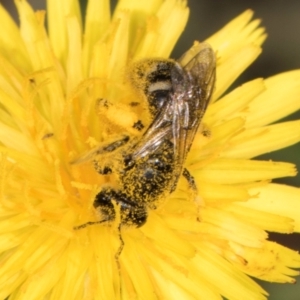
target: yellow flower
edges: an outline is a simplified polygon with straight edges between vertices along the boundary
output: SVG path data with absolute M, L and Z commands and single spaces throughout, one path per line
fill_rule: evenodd
M 268 240 L 268 232 L 292 233 L 300 231 L 300 189 L 271 183 L 272 178 L 296 175 L 294 164 L 251 159 L 261 154 L 286 147 L 300 140 L 300 121 L 270 124 L 299 109 L 300 70 L 291 71 L 266 79 L 256 79 L 224 95 L 231 83 L 254 61 L 261 51 L 260 47 L 266 36 L 258 20 L 252 20 L 252 11 L 246 11 L 206 41 L 214 49 L 217 59 L 217 79 L 213 97 L 185 164 L 194 176 L 202 206 L 193 202 L 186 181 L 180 180 L 176 190 L 155 210 L 149 209 L 147 222 L 140 229 L 133 226 L 119 230 L 120 218 L 117 212 L 116 221 L 74 230 L 77 225 L 100 220 L 92 207 L 95 197 L 103 186 L 116 182 L 113 174 L 108 176 L 98 174 L 90 162 L 75 164 L 70 163 L 103 141 L 114 141 L 115 136 L 125 132 L 138 139 L 140 133 L 131 126 L 138 120 L 149 125 L 149 117 L 146 103 L 137 107 L 129 104 L 137 100 L 143 102 L 125 79 L 132 61 L 152 57 L 168 58 L 172 49 L 185 26 L 189 12 L 185 1 L 167 0 L 120 0 L 111 17 L 108 0 L 89 0 L 84 26 L 77 0 L 48 0 L 48 33 L 45 28 L 45 11 L 34 12 L 25 0 L 15 0 L 21 21 L 19 29 L 4 9 L 0 7 L 1 30 L 0 35 L 0 137 L 1 141 L 0 228 L 0 299 L 100 299 L 221 299 L 221 295 L 229 299 L 266 299 L 267 293 L 247 275 L 273 282 L 293 282 L 300 264 L 300 257 L 298 253 Z M 191 56 L 198 47 L 197 42 L 190 51 Z M 119 254 L 122 241 L 125 246 Z M 106 100 L 112 104 L 107 109 Z

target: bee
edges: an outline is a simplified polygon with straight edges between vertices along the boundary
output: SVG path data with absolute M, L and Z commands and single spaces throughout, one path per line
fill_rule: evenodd
M 156 209 L 162 199 L 172 193 L 176 188 L 180 176 L 185 176 L 192 188 L 196 189 L 195 181 L 184 166 L 186 158 L 211 97 L 215 81 L 215 56 L 211 47 L 204 43 L 199 45 L 196 52 L 192 57 L 188 51 L 178 60 L 152 59 L 143 60 L 134 64 L 130 73 L 132 82 L 145 96 L 148 102 L 152 121 L 140 138 L 131 140 L 130 135 L 125 135 L 112 142 L 101 145 L 73 163 L 94 160 L 96 170 L 102 174 L 108 174 L 116 171 L 119 178 L 119 188 L 103 187 L 96 196 L 93 205 L 95 209 L 101 216 L 101 220 L 80 225 L 74 229 L 80 229 L 93 224 L 115 221 L 116 217 L 116 210 L 118 206 L 120 218 L 119 231 L 122 226 L 132 226 L 139 227 L 146 223 L 148 209 Z M 110 166 L 99 167 L 94 157 L 114 153 L 121 150 L 121 159 L 116 169 Z

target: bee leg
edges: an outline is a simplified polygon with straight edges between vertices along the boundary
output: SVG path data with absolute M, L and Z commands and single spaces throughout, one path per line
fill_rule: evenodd
M 102 221 L 89 222 L 76 226 L 73 227 L 74 230 L 77 230 L 85 228 L 92 225 L 99 224 L 107 221 L 105 220 L 100 220 Z
M 94 203 L 94 207 L 98 210 L 100 210 L 102 215 L 107 215 L 109 219 L 114 220 L 116 216 L 115 208 L 111 202 L 112 198 L 116 202 L 120 210 L 121 221 L 118 225 L 117 230 L 118 228 L 119 246 L 114 257 L 115 257 L 116 265 L 118 271 L 119 277 L 119 286 L 120 300 L 122 297 L 122 272 L 120 260 L 121 255 L 125 245 L 122 235 L 122 231 L 123 225 L 140 227 L 146 222 L 147 216 L 147 211 L 145 205 L 140 205 L 129 199 L 126 195 L 119 191 L 112 189 L 108 188 L 103 190 L 98 194 Z
M 115 258 L 117 262 L 119 268 L 120 270 L 119 258 L 121 254 L 124 247 L 124 241 L 122 237 L 121 230 L 122 223 L 121 225 L 121 222 L 118 226 L 119 237 L 120 241 L 120 245 L 116 254 L 115 253 Z
M 120 299 L 122 294 L 121 272 L 121 268 L 120 261 L 119 259 L 121 254 L 124 247 L 124 241 L 122 237 L 121 228 L 122 224 L 120 223 L 118 226 L 118 230 L 120 243 L 119 247 L 115 255 L 115 258 L 118 271 L 119 275 L 119 285 Z
M 102 143 L 98 146 L 83 155 L 76 159 L 70 162 L 70 164 L 79 164 L 90 161 L 94 160 L 98 155 L 112 155 L 115 153 L 112 153 L 129 142 L 130 138 L 128 135 L 123 135 L 113 142 L 107 143 Z
M 97 154 L 102 154 L 112 152 L 126 144 L 129 140 L 131 138 L 127 135 L 124 135 L 119 139 L 101 148 L 98 148 L 97 150 Z
M 186 168 L 184 168 L 183 171 L 182 175 L 185 177 L 188 183 L 190 188 L 197 193 L 197 188 L 194 178 Z
M 194 178 L 186 168 L 184 168 L 182 174 L 186 179 L 189 185 L 191 191 L 191 195 L 194 200 L 197 204 L 198 208 L 198 214 L 197 221 L 200 221 L 199 214 L 200 207 L 204 205 L 203 200 L 199 195 L 198 191 Z
M 122 138 L 115 141 L 106 145 L 105 147 L 99 148 L 98 149 L 97 155 L 102 154 L 104 154 L 103 158 L 104 157 L 108 155 L 108 157 L 114 155 L 114 152 L 125 145 L 129 140 L 129 136 L 125 135 Z M 103 159 L 100 161 L 96 159 L 93 162 L 94 167 L 97 172 L 102 175 L 107 175 L 113 173 L 114 168 L 113 164 L 107 165 L 102 163 Z M 108 161 L 112 161 L 109 158 Z M 108 159 L 104 160 L 105 161 Z
M 77 230 L 85 228 L 89 226 L 98 224 L 106 222 L 114 221 L 116 216 L 115 208 L 112 202 L 112 200 L 118 201 L 121 197 L 121 193 L 117 190 L 110 188 L 104 188 L 97 194 L 95 200 L 93 204 L 94 208 L 105 218 L 102 221 L 88 222 L 81 225 L 74 227 L 74 230 Z M 120 256 L 124 247 L 124 241 L 122 237 L 121 227 L 122 227 L 121 221 L 118 225 L 118 232 L 120 244 L 117 251 L 115 255 L 116 266 L 119 274 L 119 279 L 120 295 L 122 294 L 121 277 L 121 273 Z
M 93 163 L 94 168 L 99 174 L 103 175 L 107 175 L 112 173 L 113 171 L 111 167 L 109 166 L 102 166 L 98 161 L 94 160 Z

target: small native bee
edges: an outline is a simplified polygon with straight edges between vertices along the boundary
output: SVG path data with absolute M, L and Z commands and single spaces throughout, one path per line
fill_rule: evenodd
M 116 217 L 115 207 L 119 207 L 120 221 L 119 228 L 124 225 L 140 227 L 147 221 L 147 209 L 155 209 L 162 198 L 174 191 L 181 175 L 187 178 L 192 188 L 196 188 L 193 179 L 184 167 L 184 163 L 200 123 L 211 97 L 215 81 L 215 54 L 208 44 L 199 44 L 197 52 L 194 56 L 188 58 L 189 53 L 184 54 L 179 61 L 159 59 L 148 59 L 135 63 L 131 71 L 133 80 L 144 83 L 140 86 L 148 101 L 152 122 L 139 139 L 132 140 L 126 135 L 115 141 L 98 147 L 79 159 L 75 163 L 93 159 L 93 157 L 115 152 L 117 150 L 121 151 L 121 163 L 116 171 L 108 165 L 101 168 L 95 166 L 96 170 L 102 174 L 117 172 L 119 178 L 120 188 L 105 187 L 97 194 L 93 204 L 94 208 L 99 212 L 102 219 L 96 222 L 89 222 L 74 228 L 79 229 L 93 224 L 114 221 Z

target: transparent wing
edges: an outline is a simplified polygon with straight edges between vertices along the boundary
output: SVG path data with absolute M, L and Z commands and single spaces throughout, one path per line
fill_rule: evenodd
M 172 101 L 167 100 L 166 103 L 158 113 L 144 134 L 136 145 L 134 145 L 131 157 L 134 160 L 144 157 L 151 153 L 154 153 L 160 146 L 162 142 L 166 139 L 172 139 L 172 130 L 171 132 L 172 124 L 172 120 L 170 117 L 170 112 L 172 112 L 172 108 L 173 104 Z
M 182 66 L 185 71 L 187 76 L 182 84 L 184 90 L 178 92 L 175 88 L 174 97 L 177 101 L 176 107 L 178 112 L 174 116 L 175 121 L 173 123 L 175 127 L 173 129 L 177 144 L 178 149 L 175 153 L 181 153 L 177 159 L 179 164 L 183 165 L 183 163 L 190 148 L 207 107 L 212 94 L 215 82 L 215 56 L 211 47 L 207 44 L 203 43 L 198 45 L 199 49 L 195 56 L 193 56 L 187 63 L 185 58 L 187 54 L 183 55 L 179 62 L 185 62 Z M 173 82 L 179 81 L 174 73 Z M 183 98 L 183 103 L 180 103 L 181 99 L 179 98 Z M 175 95 L 181 92 L 181 96 Z M 174 86 L 180 86 L 179 83 Z M 181 106 L 184 108 L 180 110 Z
M 214 53 L 210 46 L 206 44 L 200 44 L 198 50 L 194 56 L 188 58 L 188 52 L 176 63 L 171 71 L 171 81 L 172 89 L 170 90 L 169 97 L 137 145 L 134 146 L 132 158 L 137 159 L 157 150 L 163 141 L 168 138 L 173 144 L 174 160 L 177 166 L 178 172 L 180 176 L 183 165 L 205 111 L 210 100 L 215 80 L 215 58 Z

